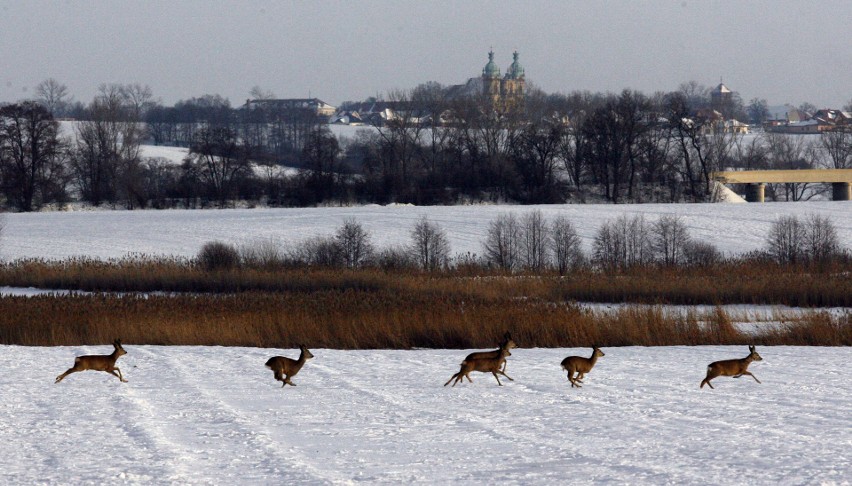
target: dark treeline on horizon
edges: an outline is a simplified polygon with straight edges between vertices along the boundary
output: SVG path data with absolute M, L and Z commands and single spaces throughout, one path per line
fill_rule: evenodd
M 520 101 L 503 100 L 480 93 L 462 95 L 437 83 L 426 83 L 409 90 L 389 92 L 353 137 L 336 137 L 329 128 L 328 119 L 309 107 L 274 102 L 233 106 L 219 95 L 206 95 L 165 106 L 155 101 L 149 87 L 137 85 L 102 85 L 98 96 L 87 105 L 69 100 L 66 87 L 51 79 L 37 86 L 35 100 L 0 104 L 0 208 L 25 212 L 74 201 L 128 208 L 205 207 L 230 205 L 239 200 L 276 206 L 374 203 L 453 204 L 463 202 L 506 202 L 524 204 L 576 202 L 702 202 L 712 197 L 712 172 L 729 168 L 763 169 L 852 168 L 852 132 L 840 130 L 804 138 L 766 132 L 757 137 L 744 137 L 724 121 L 743 119 L 759 124 L 769 117 L 765 100 L 754 99 L 746 106 L 737 95 L 713 107 L 707 87 L 687 82 L 678 91 L 648 95 L 640 92 L 547 94 L 531 86 Z M 181 164 L 141 155 L 141 144 L 188 146 L 189 156 Z M 811 197 L 819 191 L 802 183 L 768 186 L 767 197 L 778 200 L 796 200 Z M 60 133 L 59 119 L 75 119 L 73 133 Z M 354 109 L 363 104 L 349 102 L 342 107 Z

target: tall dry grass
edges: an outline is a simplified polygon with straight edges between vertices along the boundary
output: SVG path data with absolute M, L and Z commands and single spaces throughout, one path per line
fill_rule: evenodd
M 243 267 L 208 270 L 190 260 L 172 259 L 132 259 L 112 261 L 74 259 L 58 262 L 31 260 L 0 264 L 0 285 L 75 290 L 123 292 L 155 292 L 233 293 L 249 291 L 272 292 L 313 292 L 325 290 L 342 290 L 375 291 L 426 286 L 430 292 L 441 294 L 461 291 L 484 295 L 526 296 L 554 301 L 627 302 L 654 304 L 773 304 L 811 307 L 852 306 L 852 264 L 847 262 L 824 266 L 780 265 L 764 261 L 733 261 L 706 267 L 688 267 L 661 268 L 652 266 L 614 273 L 582 270 L 563 276 L 547 273 L 521 275 L 474 267 L 463 267 L 445 271 L 424 273 L 409 269 L 386 271 L 375 268 L 353 269 L 328 269 L 309 267 Z
M 127 343 L 291 347 L 300 342 L 327 348 L 465 348 L 493 346 L 507 329 L 523 347 L 732 344 L 758 343 L 773 344 L 851 345 L 849 316 L 818 314 L 752 335 L 740 332 L 721 308 L 706 314 L 671 315 L 659 307 L 632 306 L 610 314 L 590 312 L 569 303 L 575 301 L 665 304 L 784 304 L 798 306 L 852 306 L 852 281 L 848 264 L 829 267 L 785 266 L 762 262 L 730 262 L 703 268 L 645 268 L 610 274 L 585 270 L 562 277 L 553 274 L 519 275 L 473 267 L 427 273 L 409 270 L 295 268 L 283 266 L 207 270 L 189 260 L 140 258 L 115 261 L 69 260 L 59 262 L 21 261 L 0 265 L 0 285 L 115 292 L 43 297 L 0 297 L 0 344 L 52 345 L 109 342 L 119 336 Z
M 709 344 L 752 344 L 852 345 L 852 322 L 849 315 L 837 317 L 821 313 L 755 334 L 742 333 L 732 323 L 730 317 L 720 308 L 705 314 L 691 312 L 684 315 L 668 313 L 661 307 L 629 306 L 612 313 L 596 313 L 573 306 L 534 299 L 505 298 L 392 291 L 366 292 L 350 290 L 281 294 L 250 292 L 226 295 L 113 295 L 107 294 L 0 298 L 0 344 L 37 345 L 61 345 L 108 343 L 117 337 L 132 344 L 293 347 L 298 343 L 308 343 L 312 347 L 347 349 L 480 348 L 494 346 L 507 329 L 522 347 L 534 347 L 702 345 Z

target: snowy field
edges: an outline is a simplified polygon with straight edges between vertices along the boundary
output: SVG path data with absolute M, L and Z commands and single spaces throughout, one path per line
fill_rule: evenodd
M 596 231 L 603 222 L 624 215 L 642 215 L 650 222 L 665 214 L 682 215 L 693 237 L 714 244 L 725 253 L 734 254 L 764 248 L 770 224 L 783 215 L 805 216 L 815 214 L 828 216 L 837 228 L 840 241 L 848 247 L 852 245 L 852 202 L 820 202 L 727 204 L 561 205 L 525 206 L 491 205 L 418 207 L 412 206 L 370 206 L 323 208 L 204 210 L 81 211 L 4 214 L 6 225 L 0 238 L 0 259 L 35 258 L 57 259 L 74 256 L 113 258 L 142 253 L 193 257 L 205 242 L 217 240 L 241 245 L 266 240 L 278 241 L 283 245 L 296 243 L 312 236 L 332 234 L 346 218 L 355 218 L 370 232 L 377 247 L 408 243 L 413 225 L 424 215 L 446 230 L 453 254 L 482 253 L 482 245 L 489 223 L 500 213 L 514 212 L 519 215 L 539 208 L 547 219 L 564 214 L 576 227 L 586 250 L 590 250 Z
M 297 351 L 247 348 L 125 346 L 128 354 L 117 361 L 128 383 L 101 372 L 76 373 L 54 386 L 54 377 L 72 365 L 74 355 L 111 352 L 108 346 L 47 348 L 0 346 L 0 391 L 0 483 L 11 484 L 570 484 L 849 484 L 852 479 L 852 382 L 848 366 L 852 358 L 851 348 L 757 347 L 764 360 L 749 367 L 761 381 L 720 377 L 713 381 L 716 390 L 698 389 L 709 361 L 746 356 L 746 347 L 607 348 L 581 389 L 571 389 L 558 363 L 569 354 L 589 355 L 588 349 L 515 349 L 506 372 L 516 380 L 499 388 L 491 375 L 473 374 L 473 384 L 443 387 L 467 352 L 462 350 L 372 351 L 311 350 L 315 356 L 293 380 L 299 386 L 282 389 L 262 363 L 276 353 L 294 357 Z
M 137 346 L 126 343 L 128 354 L 117 361 L 129 384 L 101 372 L 77 373 L 54 386 L 54 378 L 72 365 L 75 355 L 109 353 L 109 346 L 45 347 L 0 346 L 0 435 L 0 484 L 584 484 L 852 484 L 852 382 L 849 369 L 852 348 L 757 347 L 764 359 L 749 368 L 763 382 L 717 377 L 714 390 L 697 388 L 710 361 L 746 356 L 746 347 L 607 348 L 582 389 L 571 389 L 559 364 L 567 354 L 590 355 L 587 349 L 515 349 L 506 372 L 516 380 L 499 387 L 490 375 L 474 374 L 472 384 L 443 387 L 467 352 L 463 350 L 369 351 L 312 350 L 315 356 L 293 380 L 300 386 L 282 389 L 263 364 L 272 354 L 296 357 L 298 351 L 243 348 Z M 642 214 L 649 222 L 664 214 L 681 214 L 694 237 L 712 243 L 728 254 L 763 248 L 770 224 L 782 215 L 822 214 L 832 219 L 845 246 L 852 243 L 852 202 L 799 203 L 654 205 L 462 206 L 451 207 L 371 206 L 347 208 L 52 212 L 2 215 L 6 224 L 0 239 L 0 259 L 86 257 L 111 258 L 137 254 L 193 256 L 207 241 L 220 240 L 240 245 L 269 240 L 291 245 L 311 236 L 332 234 L 345 218 L 355 218 L 371 233 L 376 246 L 406 244 L 413 224 L 424 215 L 445 229 L 454 253 L 479 253 L 489 222 L 500 213 L 540 209 L 547 218 L 565 214 L 576 225 L 587 251 L 601 222 L 620 216 Z M 779 308 L 750 306 L 737 312 L 752 324 L 772 322 Z M 35 295 L 39 290 L 0 288 L 0 295 Z M 592 305 L 602 313 L 612 306 Z

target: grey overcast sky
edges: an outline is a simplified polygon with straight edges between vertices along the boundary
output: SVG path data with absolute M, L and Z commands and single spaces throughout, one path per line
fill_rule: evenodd
M 225 1 L 207 0 L 135 1 L 44 1 L 0 0 L 0 101 L 15 101 L 32 96 L 34 86 L 51 76 L 67 86 L 77 101 L 90 102 L 101 83 L 146 83 L 163 103 L 217 93 L 241 105 L 255 84 L 282 97 L 318 97 L 333 104 L 412 87 L 426 80 L 455 85 L 480 74 L 492 46 L 501 72 L 505 72 L 516 48 L 529 81 L 548 92 L 640 90 L 647 93 L 676 90 L 680 83 L 692 80 L 713 87 L 721 80 L 745 99 L 766 98 L 770 105 L 812 103 L 820 107 L 839 107 L 852 100 L 852 43 L 849 39 L 852 4 L 849 0 L 695 1 L 401 1 Z

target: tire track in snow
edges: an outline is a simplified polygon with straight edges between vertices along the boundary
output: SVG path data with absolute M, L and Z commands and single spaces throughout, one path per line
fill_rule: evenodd
M 502 388 L 465 388 L 452 390 L 441 386 L 431 376 L 429 382 L 440 388 L 435 397 L 441 401 L 447 401 L 447 393 L 455 393 L 455 399 L 468 400 L 472 398 L 477 401 L 469 407 L 458 407 L 472 412 L 453 410 L 441 411 L 437 408 L 424 407 L 422 401 L 407 399 L 407 395 L 414 393 L 419 395 L 429 393 L 429 388 L 413 388 L 409 386 L 391 386 L 340 378 L 345 375 L 339 369 L 351 369 L 347 366 L 337 367 L 318 365 L 314 366 L 340 385 L 337 389 L 349 390 L 354 395 L 367 395 L 387 405 L 376 407 L 383 410 L 388 409 L 401 418 L 399 422 L 408 424 L 409 428 L 416 429 L 421 425 L 426 431 L 437 428 L 438 441 L 445 440 L 452 444 L 467 442 L 467 461 L 477 456 L 484 457 L 497 453 L 507 458 L 548 461 L 570 459 L 573 463 L 580 462 L 595 466 L 604 464 L 599 458 L 566 441 L 557 441 L 547 438 L 550 434 L 537 434 L 526 431 L 528 423 L 519 421 L 519 417 L 506 416 L 504 420 L 495 420 L 501 412 L 497 410 L 479 411 L 482 402 L 511 400 L 512 389 L 529 392 L 524 386 L 518 386 L 518 381 L 510 382 Z M 418 355 L 414 354 L 405 362 L 400 362 L 398 367 L 406 369 L 436 369 L 434 361 L 426 362 L 417 360 Z M 550 402 L 557 402 L 563 396 L 554 394 L 551 389 Z M 453 439 L 454 432 L 447 432 L 448 427 L 462 431 Z M 447 458 L 435 458 L 435 466 L 440 466 Z M 535 401 L 548 401 L 548 397 L 537 395 Z M 478 374 L 479 378 L 493 380 L 489 374 Z M 427 443 L 435 443 L 435 438 L 427 437 Z M 558 471 L 549 471 L 550 475 L 556 475 Z M 657 472 L 648 468 L 648 474 Z M 456 477 L 452 479 L 476 479 Z M 506 464 L 500 467 L 510 467 Z
M 284 450 L 270 438 L 270 433 L 255 420 L 250 419 L 222 398 L 226 390 L 203 386 L 203 379 L 191 379 L 196 376 L 205 378 L 215 366 L 203 366 L 199 369 L 192 369 L 184 360 L 174 357 L 174 352 L 155 356 L 159 361 L 158 366 L 172 370 L 177 389 L 186 395 L 180 400 L 193 404 L 192 410 L 204 410 L 206 415 L 203 420 L 193 416 L 193 426 L 201 422 L 209 429 L 204 431 L 192 430 L 181 437 L 192 438 L 194 443 L 184 447 L 193 461 L 209 464 L 209 467 L 199 467 L 194 463 L 193 470 L 214 469 L 213 482 L 222 482 L 231 466 L 221 462 L 222 457 L 210 456 L 203 449 L 217 446 L 215 442 L 222 441 L 229 444 L 222 449 L 227 450 L 232 464 L 237 465 L 242 462 L 250 462 L 256 465 L 250 469 L 258 476 L 253 479 L 245 476 L 231 477 L 232 481 L 238 482 L 255 480 L 262 481 L 277 477 L 286 482 L 302 482 L 323 483 L 332 482 L 336 478 L 328 478 L 326 472 L 313 467 L 302 453 L 292 446 Z M 222 349 L 222 361 L 230 361 L 229 352 Z

